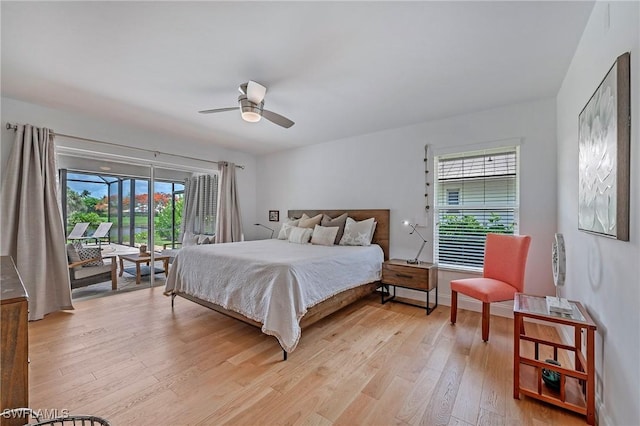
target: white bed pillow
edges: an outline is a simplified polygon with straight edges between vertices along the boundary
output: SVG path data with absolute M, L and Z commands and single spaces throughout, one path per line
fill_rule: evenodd
M 291 227 L 291 231 L 288 238 L 289 242 L 300 244 L 307 244 L 312 236 L 313 230 L 309 228 Z
M 199 237 L 198 234 L 194 234 L 189 232 L 185 232 L 185 233 L 182 240 L 182 247 L 193 246 L 198 245 L 198 241 Z
M 373 217 L 359 222 L 349 217 L 346 221 L 344 233 L 339 245 L 360 246 L 370 246 L 376 223 Z
M 339 230 L 339 227 L 327 227 L 316 225 L 314 228 L 311 239 L 311 243 L 316 245 L 320 245 L 331 246 L 335 244 L 335 239 L 337 234 Z
M 287 220 L 282 226 L 280 230 L 278 235 L 278 239 L 283 240 L 287 240 L 291 231 L 291 228 L 297 226 L 299 222 L 299 218 L 298 220 L 287 219 Z

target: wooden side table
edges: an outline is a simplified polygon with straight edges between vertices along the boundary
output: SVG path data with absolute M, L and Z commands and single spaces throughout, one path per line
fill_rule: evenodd
M 425 308 L 428 316 L 438 305 L 438 270 L 437 265 L 429 263 L 423 262 L 416 264 L 409 264 L 406 260 L 394 259 L 383 262 L 382 273 L 382 282 L 383 288 L 381 294 L 381 304 L 392 301 L 418 307 Z M 396 299 L 396 287 L 406 288 L 421 291 L 426 293 L 426 300 L 424 306 Z M 429 298 L 431 290 L 435 290 L 435 302 L 431 304 Z M 393 286 L 393 296 L 389 290 L 389 286 Z
M 574 311 L 570 314 L 549 313 L 545 298 L 518 293 L 514 297 L 514 382 L 513 395 L 516 400 L 522 394 L 568 409 L 586 416 L 587 423 L 591 425 L 595 424 L 595 355 L 594 344 L 596 325 L 581 304 L 575 301 L 570 301 Z M 570 345 L 534 337 L 527 336 L 524 331 L 523 318 L 531 318 L 541 321 L 569 326 L 574 328 L 574 343 Z M 553 348 L 554 358 L 557 362 L 558 349 L 574 353 L 574 368 L 565 365 L 560 367 L 539 360 L 539 345 L 545 345 Z M 544 383 L 542 369 L 560 374 L 557 390 Z M 521 345 L 524 341 L 533 342 L 535 355 L 533 359 L 521 355 Z M 586 330 L 586 355 L 582 349 L 582 330 Z
M 170 256 L 157 253 L 154 256 L 154 261 L 163 261 L 163 269 L 155 268 L 155 266 L 150 264 L 151 256 L 142 256 L 137 253 L 133 254 L 127 254 L 119 255 L 120 271 L 119 276 L 122 276 L 125 271 L 132 274 L 135 272 L 136 280 L 136 284 L 141 284 L 141 275 L 146 275 L 164 272 L 166 277 L 168 276 L 168 272 Z M 129 261 L 135 264 L 135 271 L 133 270 L 129 271 L 128 268 L 124 268 L 123 260 Z M 147 266 L 144 271 L 141 268 L 141 264 L 146 264 Z

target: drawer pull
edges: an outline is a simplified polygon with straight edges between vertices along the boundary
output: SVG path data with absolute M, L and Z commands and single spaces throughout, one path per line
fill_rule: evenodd
M 396 276 L 400 278 L 404 278 L 411 279 L 413 278 L 413 276 L 405 274 L 397 273 L 396 272 Z

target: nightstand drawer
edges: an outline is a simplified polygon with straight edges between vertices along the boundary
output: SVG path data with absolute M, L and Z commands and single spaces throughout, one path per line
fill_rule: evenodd
M 437 287 L 437 266 L 423 263 L 416 265 L 408 264 L 404 261 L 398 261 L 392 260 L 384 263 L 382 270 L 382 283 L 423 290 L 430 290 Z

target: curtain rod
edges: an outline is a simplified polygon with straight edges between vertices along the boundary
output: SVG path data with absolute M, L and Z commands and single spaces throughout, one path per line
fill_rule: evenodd
M 218 161 L 205 160 L 198 158 L 177 154 L 166 153 L 158 151 L 149 150 L 147 149 L 129 146 L 122 144 L 115 143 L 102 141 L 88 138 L 81 137 L 59 133 L 52 131 L 55 137 L 56 136 L 64 137 L 77 140 L 86 141 L 96 143 L 103 144 L 135 150 L 151 153 L 155 156 L 159 154 L 166 155 L 192 160 L 216 164 L 221 163 Z M 6 129 L 15 131 L 18 129 L 18 125 L 7 122 L 6 125 Z M 237 168 L 243 169 L 246 167 L 243 165 L 236 165 Z

